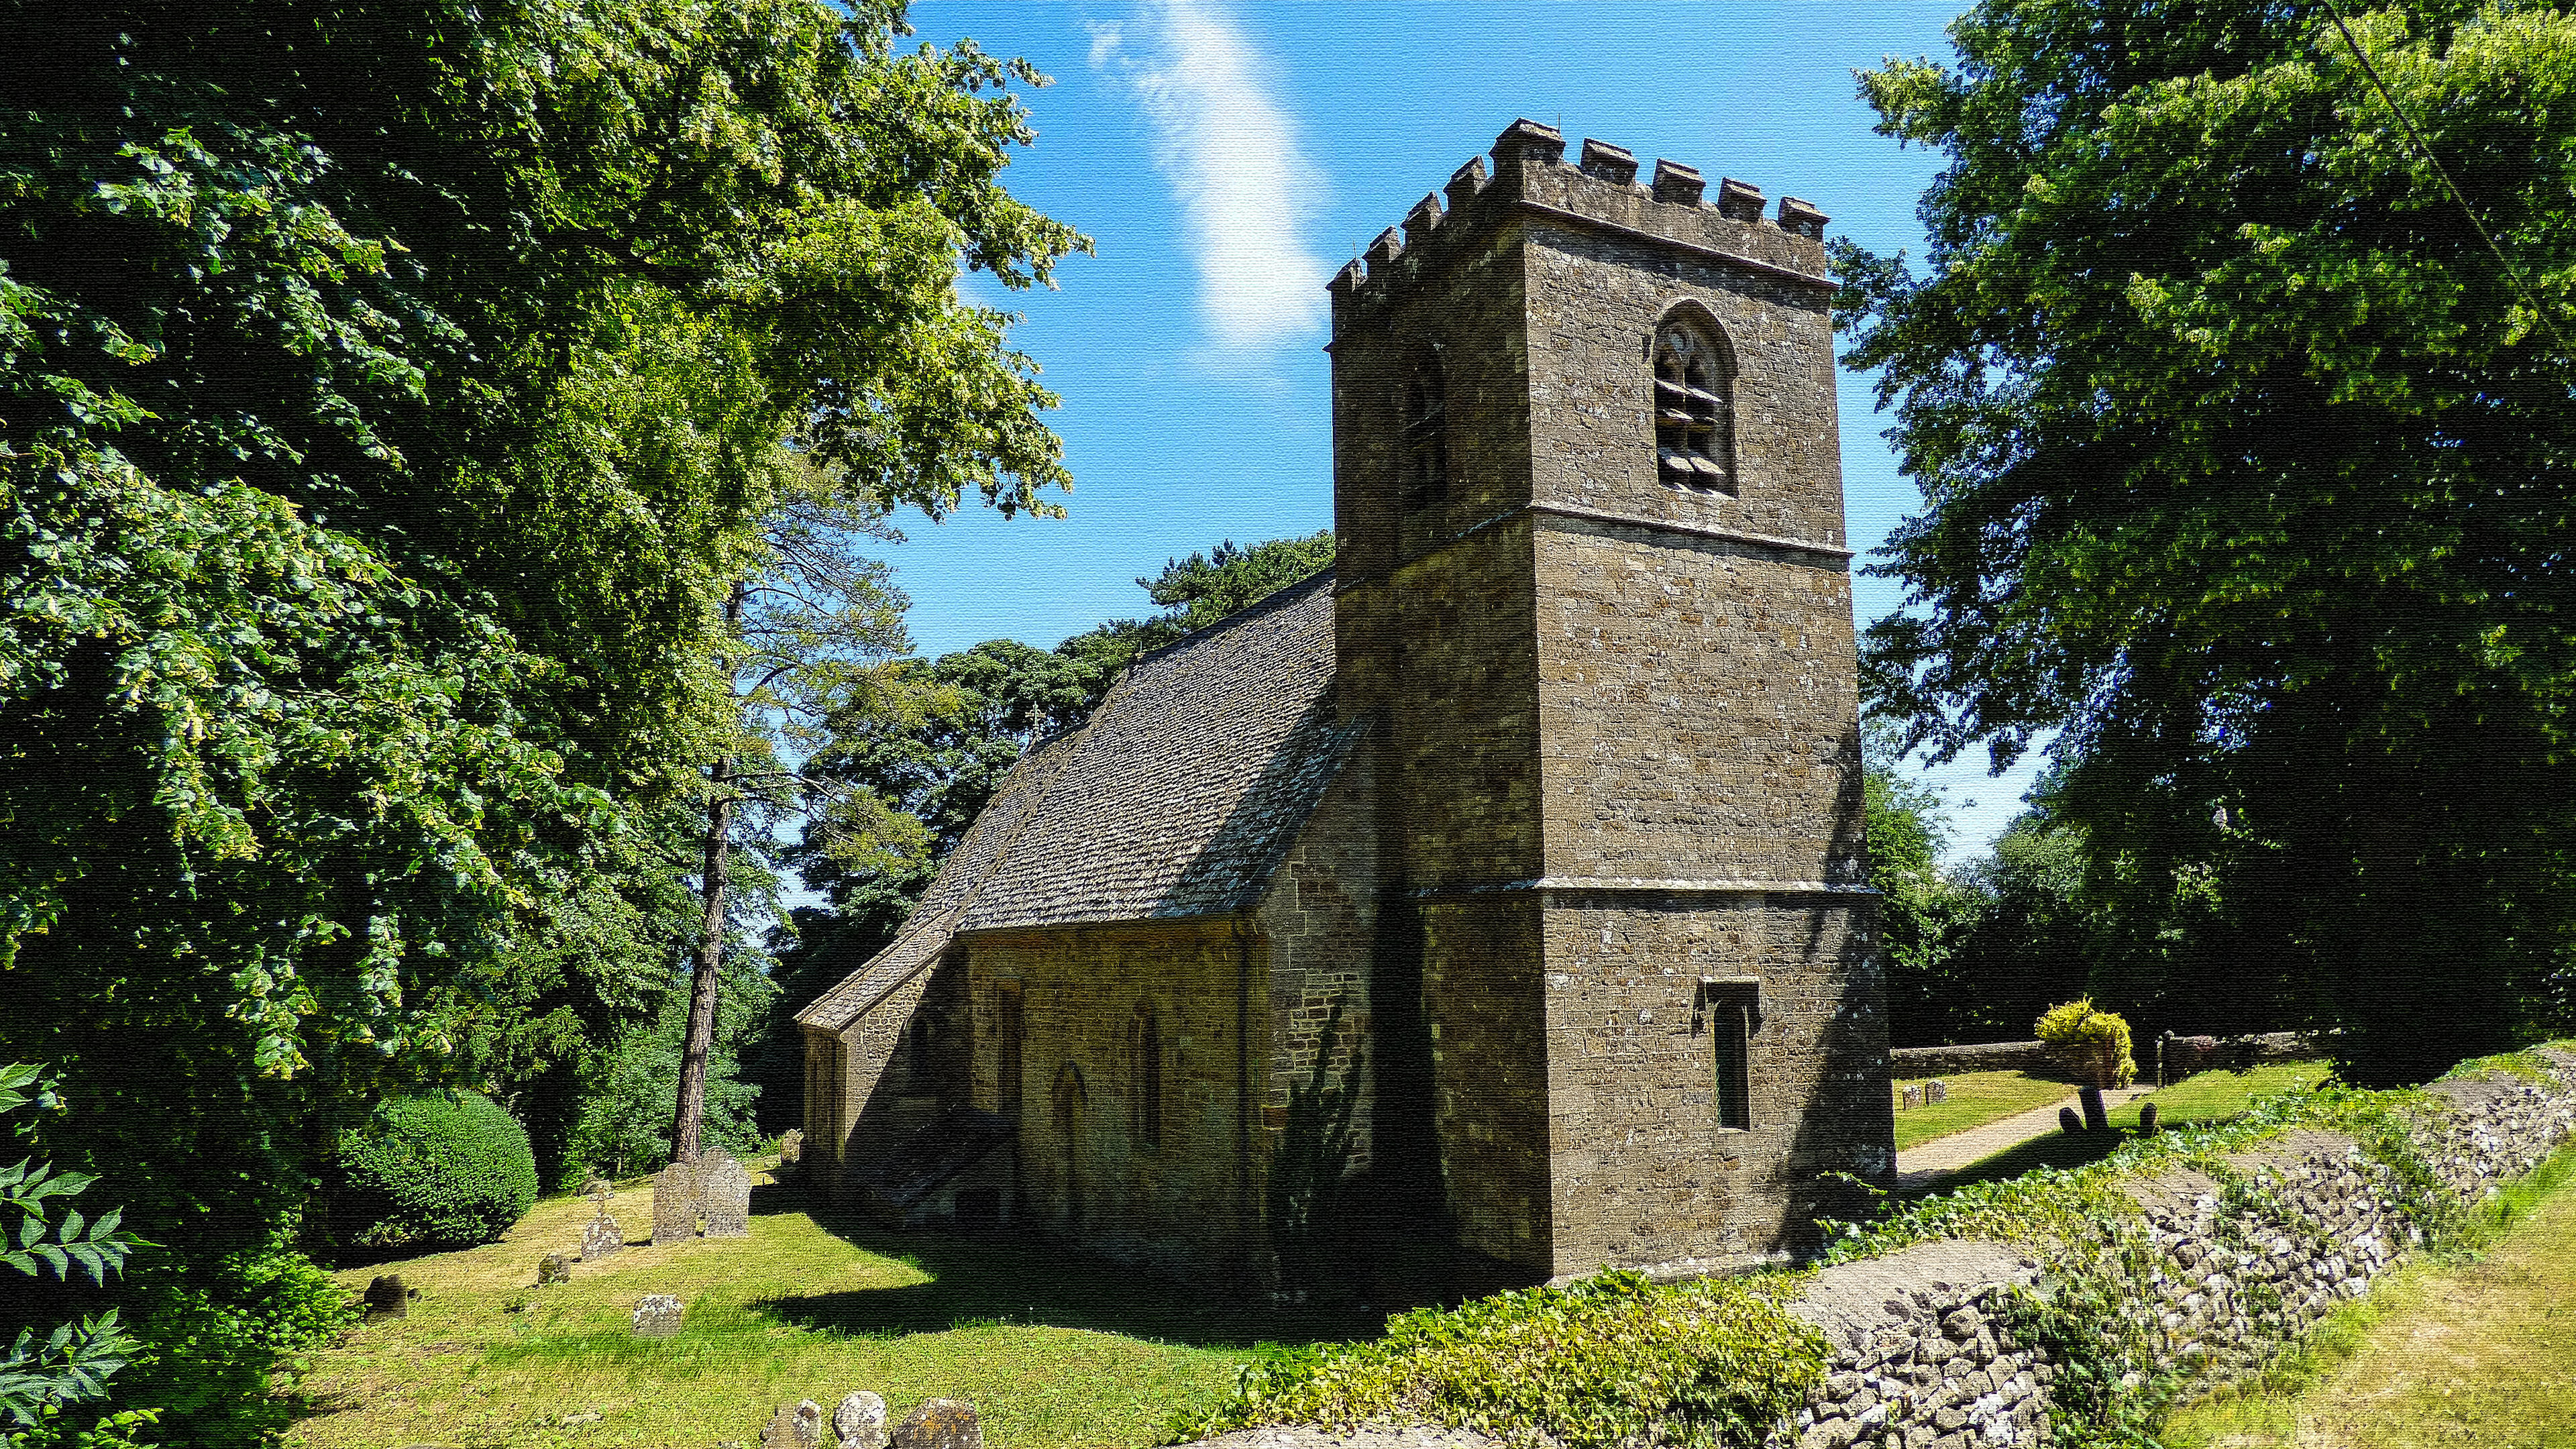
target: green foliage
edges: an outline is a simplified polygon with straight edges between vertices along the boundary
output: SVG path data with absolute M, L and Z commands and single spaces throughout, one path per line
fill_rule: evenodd
M 1212 551 L 1169 561 L 1158 576 L 1135 580 L 1162 611 L 1143 620 L 1114 620 L 1063 642 L 1058 652 L 1091 666 L 1100 677 L 1102 687 L 1136 657 L 1162 647 L 1331 567 L 1336 555 L 1335 541 L 1329 529 L 1305 536 L 1272 540 L 1246 547 L 1225 539 Z
M 1942 870 L 1938 856 L 1949 835 L 1946 804 L 1937 790 L 1909 776 L 1894 729 L 1874 718 L 1864 725 L 1864 820 L 1868 854 L 1868 883 L 1879 892 L 1878 939 L 1888 985 L 1891 1045 L 1910 1046 L 1983 1039 L 1961 1017 L 1963 1007 L 1984 1000 L 1991 992 L 1965 979 L 1966 972 L 1983 968 L 1960 949 L 1980 903 L 1978 896 Z
M 1880 368 L 1895 441 L 1926 506 L 1891 536 L 1882 565 L 1918 606 L 1869 630 L 1869 693 L 1941 753 L 1984 743 L 2002 760 L 2058 730 L 2060 821 L 2078 826 L 2098 892 L 2128 892 L 2134 919 L 2229 933 L 2207 950 L 2139 949 L 2120 999 L 2229 999 L 2240 967 L 2249 997 L 2339 1026 L 2344 1067 L 2362 1081 L 2421 1080 L 2455 1060 L 2541 1033 L 2571 1005 L 2566 965 L 2576 932 L 2576 825 L 2555 803 L 2572 793 L 2576 625 L 2564 609 L 2576 425 L 2566 340 L 2576 331 L 2576 215 L 2563 176 L 2576 136 L 2576 17 L 2535 4 L 2474 0 L 2346 7 L 2359 56 L 2323 6 L 1985 0 L 1953 25 L 1954 62 L 1891 61 L 1860 80 L 1885 134 L 1949 158 L 1924 200 L 1929 266 L 1838 249 L 1853 365 Z M 2431 152 L 2421 153 L 2362 67 L 2365 55 Z
M 57 1161 L 130 1181 L 126 1220 L 168 1248 L 153 1281 L 216 1314 L 242 1312 L 241 1254 L 267 1252 L 305 1207 L 324 1147 L 389 1090 L 461 1080 L 546 1100 L 558 1136 L 569 1085 L 660 1003 L 674 948 L 695 938 L 680 880 L 706 766 L 740 739 L 725 601 L 740 580 L 782 576 L 778 520 L 827 491 L 841 523 L 900 507 L 1034 509 L 1065 478 L 1032 364 L 1007 346 L 1008 315 L 958 296 L 963 270 L 1036 285 L 1082 238 L 1012 200 L 998 178 L 1031 133 L 1017 95 L 1036 73 L 968 46 L 901 48 L 901 6 L 774 0 L 713 8 L 663 0 L 185 5 L 156 1 L 53 12 L 20 28 L 46 55 L 46 85 L 0 116 L 0 560 L 0 964 L 9 992 L 0 1052 L 57 1062 L 78 1108 L 49 1130 Z
M 1661 1433 L 1660 1443 L 1750 1448 L 1764 1443 L 1822 1378 L 1825 1348 L 1821 1334 L 1782 1307 L 1803 1280 L 1795 1274 L 1657 1285 L 1634 1273 L 1613 1271 L 1569 1285 L 1495 1294 L 1450 1310 L 1422 1309 L 1392 1317 L 1376 1341 L 1295 1349 L 1247 1366 L 1232 1398 L 1201 1420 L 1173 1425 L 1174 1441 L 1265 1423 L 1313 1423 L 1349 1429 L 1365 1421 L 1426 1420 L 1499 1438 L 1601 1449 Z
M 29 1157 L 0 1172 L 0 1264 L 20 1274 L 40 1279 L 49 1269 L 58 1282 L 67 1282 L 76 1271 L 103 1289 L 109 1274 L 119 1272 L 138 1239 L 118 1230 L 121 1208 L 87 1219 L 68 1202 L 97 1180 L 89 1175 L 58 1171 Z M 57 1419 L 65 1409 L 105 1400 L 108 1380 L 126 1366 L 138 1344 L 120 1326 L 117 1309 L 113 1308 L 45 1328 L 12 1312 L 0 1312 L 0 1334 L 17 1329 L 0 1360 L 0 1418 L 16 1436 Z M 34 1065 L 0 1063 L 0 1115 L 40 1102 L 59 1111 L 61 1106 Z
M 574 1190 L 590 1171 L 618 1179 L 652 1171 L 671 1160 L 674 1100 L 686 1030 L 687 993 L 673 990 L 653 1020 L 628 1030 L 601 1062 L 587 1088 L 555 1179 L 557 1186 Z M 764 1141 L 754 1116 L 764 1085 L 746 1079 L 741 1064 L 782 999 L 780 989 L 764 969 L 767 960 L 755 952 L 729 951 L 721 982 L 712 1044 L 707 1060 L 704 1141 L 744 1157 L 754 1154 Z
M 477 1093 L 406 1095 L 381 1104 L 367 1127 L 343 1132 L 337 1146 L 332 1210 L 337 1236 L 349 1246 L 382 1254 L 464 1247 L 496 1239 L 532 1207 L 539 1187 L 527 1132 L 500 1105 Z
M 2100 1087 L 2126 1087 L 2136 1076 L 2128 1024 L 2121 1016 L 2096 1009 L 2088 997 L 2053 1006 L 2037 1020 L 2033 1034 Z
M 139 1343 L 133 1365 L 117 1384 L 118 1399 L 146 1406 L 156 1422 L 154 1436 L 173 1445 L 244 1449 L 272 1444 L 293 1418 L 294 1400 L 275 1391 L 280 1382 L 306 1371 L 314 1357 L 357 1320 L 350 1294 L 325 1270 L 300 1253 L 271 1244 L 184 1269 L 167 1263 L 145 1266 L 133 1276 L 131 1329 Z

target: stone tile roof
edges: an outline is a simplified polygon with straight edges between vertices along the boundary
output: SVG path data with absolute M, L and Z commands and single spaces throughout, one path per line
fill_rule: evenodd
M 1036 743 L 1008 776 L 936 875 L 893 942 L 798 1014 L 799 1023 L 836 1031 L 842 1029 L 935 960 L 949 940 L 961 910 L 1000 857 L 1013 834 L 1045 792 L 1045 785 L 1068 755 L 1077 731 Z
M 958 931 L 1172 919 L 1236 913 L 1250 908 L 1356 742 L 1360 726 L 1335 719 L 1332 575 L 1329 571 L 1137 661 L 1083 725 L 1034 749 L 1015 770 L 943 868 L 895 942 L 799 1015 L 800 1023 L 840 1030 L 932 961 Z

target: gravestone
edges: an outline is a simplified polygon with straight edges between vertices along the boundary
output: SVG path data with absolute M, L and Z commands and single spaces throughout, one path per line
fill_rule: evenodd
M 1923 1102 L 1923 1088 L 1913 1085 L 1907 1085 L 1901 1089 L 1902 1106 L 1907 1109 L 1919 1107 Z
M 840 1449 L 887 1449 L 888 1439 L 886 1428 L 887 1407 L 882 1397 L 872 1392 L 861 1390 L 847 1394 L 834 1411 L 831 1422 Z
M 364 1293 L 362 1302 L 366 1316 L 406 1318 L 410 1294 L 399 1275 L 382 1275 L 372 1279 Z
M 653 1228 L 652 1242 L 657 1247 L 695 1240 L 699 1210 L 698 1177 L 690 1165 L 674 1162 L 663 1169 L 654 1177 Z
M 2060 1108 L 2059 1120 L 2062 1131 L 2072 1135 L 2083 1131 L 2083 1121 L 2072 1105 Z
M 2109 1124 L 2103 1094 L 2099 1087 L 2085 1087 L 2080 1089 L 2078 1095 L 2082 1105 L 2085 1124 L 2088 1129 L 2096 1131 L 2107 1130 Z
M 820 1449 L 823 1413 L 819 1405 L 809 1399 L 792 1406 L 781 1406 L 764 1431 L 761 1442 L 762 1449 Z
M 1939 1104 L 1947 1101 L 1946 1081 L 1935 1079 L 1925 1083 L 1925 1099 L 1927 1104 Z
M 632 1315 L 632 1329 L 638 1335 L 657 1338 L 670 1338 L 680 1331 L 684 1314 L 683 1304 L 677 1297 L 666 1294 L 652 1294 L 639 1301 Z
M 606 1212 L 606 1203 L 613 1194 L 612 1184 L 603 1179 L 592 1177 L 582 1190 L 595 1201 L 596 1213 L 594 1220 L 585 1227 L 581 1250 L 581 1260 L 594 1262 L 616 1252 L 623 1244 L 622 1226 Z
M 935 1398 L 918 1405 L 891 1433 L 892 1449 L 983 1449 L 983 1438 L 978 1417 L 972 1405 L 962 1400 Z
M 2143 1105 L 2140 1112 L 2140 1132 L 2151 1134 L 2158 1131 L 2159 1123 L 2159 1111 L 2156 1104 L 2151 1101 Z
M 779 1142 L 780 1160 L 783 1165 L 793 1165 L 800 1162 L 804 1137 L 801 1129 L 791 1128 L 781 1136 Z
M 700 1156 L 697 1175 L 699 1204 L 706 1218 L 705 1235 L 710 1238 L 736 1238 L 749 1236 L 748 1217 L 751 1182 L 747 1169 L 723 1149 L 709 1149 Z
M 570 1258 L 563 1253 L 549 1253 L 541 1258 L 538 1265 L 537 1282 L 541 1287 L 568 1283 L 570 1279 Z

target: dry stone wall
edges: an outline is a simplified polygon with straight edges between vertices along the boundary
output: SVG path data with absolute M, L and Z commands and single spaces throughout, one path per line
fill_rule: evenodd
M 2395 1173 L 2343 1133 L 2298 1129 L 2222 1159 L 2224 1178 L 2188 1168 L 2169 1170 L 2127 1185 L 2144 1218 L 2137 1240 L 2146 1262 L 2139 1312 L 2154 1319 L 2144 1334 L 2149 1368 L 2207 1384 L 2251 1372 L 2340 1301 L 2358 1296 L 2421 1239 L 2418 1227 L 2400 1207 Z M 2051 1407 L 2046 1391 L 2059 1369 L 2040 1346 L 2015 1335 L 2013 1302 L 2048 1273 L 2042 1256 L 2023 1248 L 1980 1242 L 1939 1242 L 1822 1271 L 1795 1309 L 1830 1342 L 1827 1375 L 1789 1430 L 1797 1449 L 1975 1449 L 2048 1443 Z M 2502 1073 L 2433 1085 L 2435 1104 L 2413 1115 L 2409 1135 L 2415 1152 L 2452 1204 L 2466 1206 L 2491 1196 L 2576 1135 L 2576 1053 L 2544 1048 L 2556 1080 L 2544 1086 Z

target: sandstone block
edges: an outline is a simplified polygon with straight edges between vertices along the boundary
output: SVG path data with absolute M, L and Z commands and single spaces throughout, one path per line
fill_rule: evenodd
M 933 1398 L 918 1406 L 896 1426 L 891 1435 L 892 1449 L 983 1449 L 984 1440 L 977 1413 L 970 1403 L 957 1399 Z
M 831 1422 L 840 1449 L 887 1449 L 888 1437 L 886 1430 L 887 1406 L 881 1396 L 861 1389 L 846 1395 L 834 1411 Z
M 696 1174 L 689 1165 L 675 1162 L 662 1169 L 654 1178 L 653 1227 L 652 1243 L 656 1246 L 666 1246 L 696 1239 L 699 1206 Z
M 823 1415 L 821 1407 L 809 1399 L 793 1405 L 781 1406 L 763 1432 L 761 1449 L 820 1449 Z
M 659 1338 L 673 1337 L 681 1330 L 685 1307 L 677 1297 L 666 1294 L 652 1294 L 640 1299 L 631 1317 L 632 1331 L 641 1336 Z

